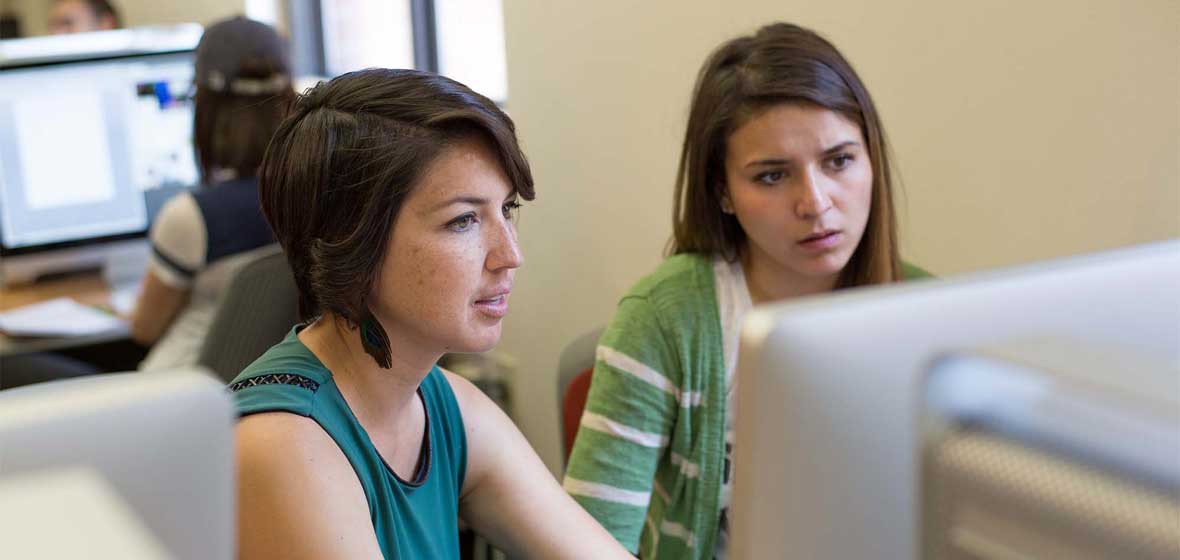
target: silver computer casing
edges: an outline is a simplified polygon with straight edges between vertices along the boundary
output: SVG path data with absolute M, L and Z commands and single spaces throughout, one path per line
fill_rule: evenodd
M 734 495 L 732 509 L 732 558 L 918 558 L 920 553 L 919 446 L 918 419 L 923 400 L 920 381 L 934 358 L 948 351 L 1014 340 L 1049 336 L 1117 346 L 1170 364 L 1180 363 L 1180 241 L 1173 241 L 958 278 L 914 282 L 880 288 L 861 289 L 753 310 L 745 322 L 738 365 Z
M 930 559 L 964 560 L 984 558 L 1161 559 L 1180 558 L 1180 367 L 1113 346 L 1058 339 L 1033 339 L 949 354 L 935 361 L 924 385 L 920 425 L 922 446 L 921 487 L 922 557 Z

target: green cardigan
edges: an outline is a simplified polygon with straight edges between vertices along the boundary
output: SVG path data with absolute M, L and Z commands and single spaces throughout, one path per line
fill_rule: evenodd
M 686 253 L 668 258 L 623 297 L 613 318 L 600 340 L 589 396 L 563 484 L 566 490 L 628 549 L 644 558 L 668 559 L 712 558 L 718 525 L 726 414 L 726 388 L 722 336 L 711 257 Z M 905 278 L 930 276 L 918 268 L 906 265 Z

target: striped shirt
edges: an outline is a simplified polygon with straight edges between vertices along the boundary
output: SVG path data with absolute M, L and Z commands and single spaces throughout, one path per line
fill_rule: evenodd
M 600 341 L 590 392 L 564 482 L 565 489 L 627 548 L 645 558 L 710 558 L 718 528 L 724 449 L 726 383 L 722 337 L 711 257 L 699 255 L 680 255 L 669 258 L 625 295 Z
M 730 381 L 726 374 L 737 362 L 732 342 L 726 345 L 726 324 L 740 324 L 748 291 L 735 293 L 734 278 L 745 278 L 706 255 L 684 254 L 670 257 L 624 296 L 599 343 L 590 391 L 563 485 L 565 489 L 625 547 L 647 559 L 709 559 L 716 553 L 723 509 L 728 504 L 723 492 L 726 467 L 726 427 Z M 923 270 L 904 264 L 905 278 L 928 276 Z M 725 301 L 738 296 L 739 303 Z

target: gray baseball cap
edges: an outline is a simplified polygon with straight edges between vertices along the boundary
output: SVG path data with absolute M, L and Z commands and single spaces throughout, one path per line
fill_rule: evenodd
M 273 94 L 290 87 L 290 78 L 286 44 L 271 26 L 240 16 L 224 20 L 207 27 L 196 49 L 195 82 L 197 86 L 217 92 L 248 96 Z

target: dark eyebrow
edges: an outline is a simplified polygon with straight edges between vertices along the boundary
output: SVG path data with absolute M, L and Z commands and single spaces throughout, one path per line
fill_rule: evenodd
M 481 206 L 489 203 L 488 199 L 479 197 L 465 196 L 461 195 L 447 200 L 437 205 L 431 209 L 432 212 L 437 211 L 456 204 L 467 204 L 475 206 Z
M 752 161 L 747 163 L 745 167 L 756 167 L 783 166 L 790 164 L 792 160 L 788 158 L 770 158 Z M 855 141 L 850 140 L 839 143 L 822 151 L 824 155 L 831 155 L 845 149 L 860 145 Z
M 784 166 L 790 163 L 791 159 L 774 158 L 766 159 L 757 160 L 747 163 L 745 167 L 754 167 L 777 166 Z
M 858 146 L 860 144 L 855 141 L 850 140 L 848 141 L 842 142 L 823 151 L 825 155 L 830 155 L 832 154 L 850 147 Z
M 435 212 L 456 204 L 468 204 L 476 207 L 489 204 L 489 199 L 472 196 L 460 195 L 440 203 L 431 209 L 430 212 Z M 505 203 L 518 199 L 517 192 L 513 191 L 504 200 Z

